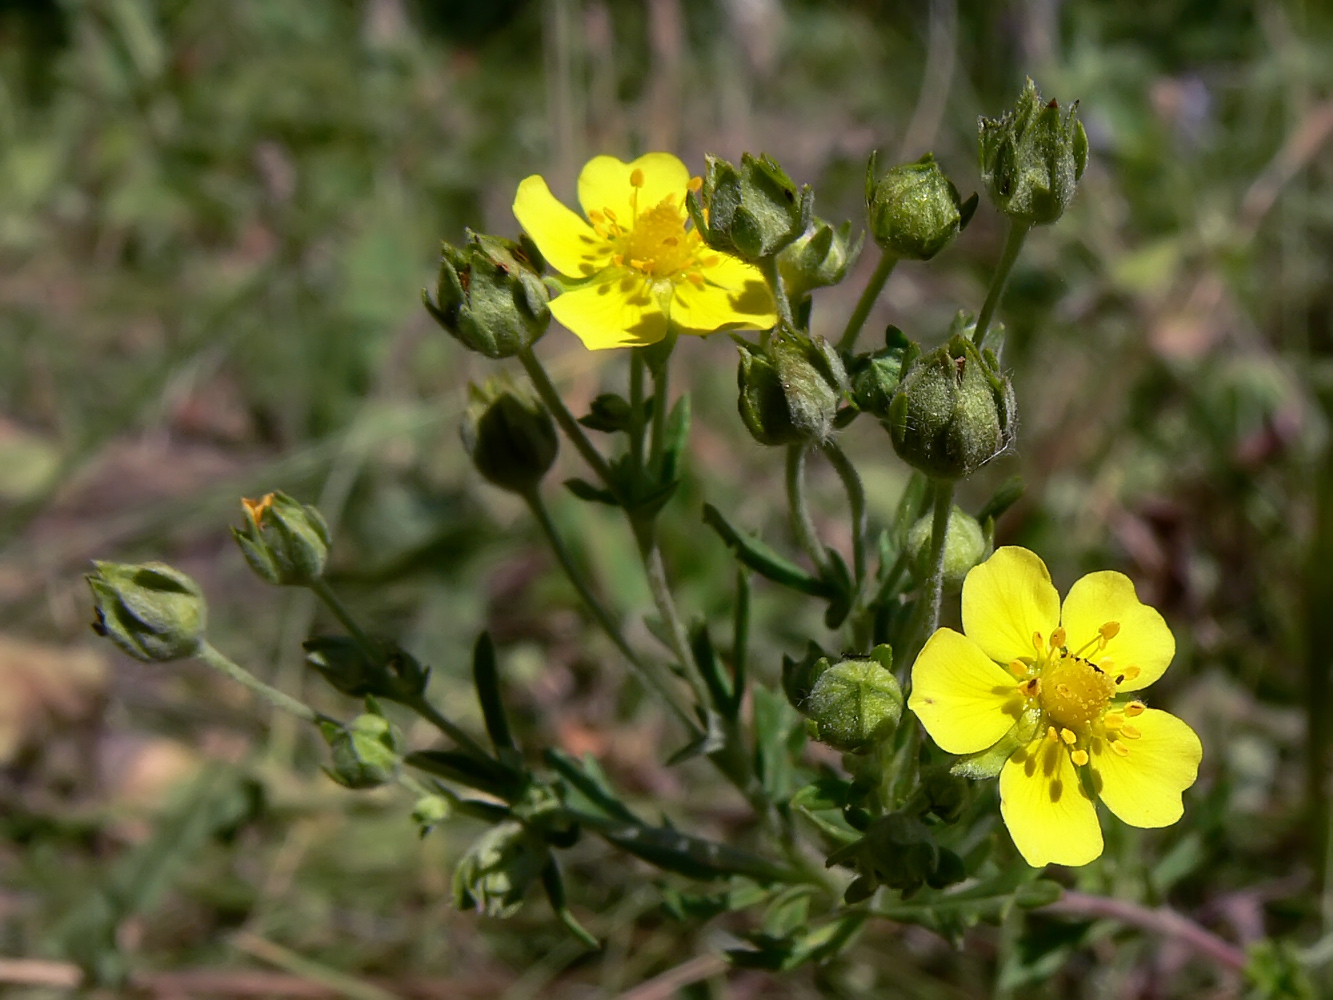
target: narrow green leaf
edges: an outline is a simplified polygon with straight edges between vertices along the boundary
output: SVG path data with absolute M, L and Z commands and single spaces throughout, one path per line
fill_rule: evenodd
M 631 823 L 641 823 L 640 819 L 618 798 L 595 760 L 587 755 L 582 762 L 561 750 L 549 748 L 544 751 L 545 762 L 595 806 L 612 818 Z
M 770 580 L 811 596 L 830 598 L 835 593 L 828 585 L 778 554 L 757 538 L 742 533 L 733 527 L 713 504 L 705 504 L 703 519 L 733 552 L 739 561 Z
M 501 697 L 494 645 L 487 631 L 483 631 L 478 637 L 474 647 L 473 664 L 474 681 L 488 734 L 497 752 L 517 751 L 507 720 Z

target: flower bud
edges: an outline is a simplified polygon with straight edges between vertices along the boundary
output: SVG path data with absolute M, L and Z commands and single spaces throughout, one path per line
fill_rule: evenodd
M 504 377 L 489 379 L 482 387 L 471 386 L 470 393 L 472 400 L 460 431 L 464 446 L 478 471 L 491 483 L 512 493 L 525 494 L 534 489 L 554 463 L 558 448 L 557 430 L 551 414 L 539 400 Z
M 300 503 L 281 491 L 269 493 L 259 500 L 241 499 L 246 523 L 240 528 L 232 528 L 233 535 L 254 572 L 271 585 L 307 586 L 321 576 L 327 557 L 330 539 L 326 523 L 316 508 Z
M 469 349 L 494 359 L 510 357 L 539 340 L 549 324 L 548 294 L 539 274 L 544 265 L 534 245 L 526 239 L 519 243 L 466 230 L 466 243 L 461 249 L 442 242 L 440 269 L 434 301 L 427 290 L 422 291 L 423 304 L 443 329 Z
M 817 288 L 835 285 L 843 280 L 848 270 L 858 258 L 863 244 L 863 236 L 859 234 L 854 242 L 850 239 L 851 222 L 845 222 L 835 229 L 828 221 L 816 218 L 808 230 L 779 253 L 777 260 L 786 293 L 793 303 L 801 301 Z
M 809 696 L 820 675 L 830 667 L 829 660 L 814 642 L 809 641 L 804 656 L 798 660 L 784 653 L 782 665 L 782 687 L 790 705 L 799 711 L 804 712 L 808 709 Z
M 1079 102 L 1074 102 L 1062 117 L 1057 101 L 1044 102 L 1030 77 L 1014 108 L 997 119 L 979 118 L 980 157 L 983 180 L 995 205 L 1013 220 L 1029 225 L 1050 224 L 1059 219 L 1074 196 L 1076 185 L 1086 166 L 1088 151 L 1087 136 L 1081 123 L 1075 118 Z
M 951 480 L 965 477 L 1007 448 L 1015 435 L 1016 406 L 1010 380 L 998 372 L 992 355 L 982 355 L 967 337 L 955 336 L 945 345 L 916 360 L 902 380 L 890 404 L 887 425 L 896 451 L 906 462 L 933 478 Z
M 944 583 L 951 591 L 960 589 L 967 572 L 985 557 L 986 541 L 981 526 L 977 520 L 955 505 L 950 510 L 944 544 Z M 933 516 L 928 515 L 918 520 L 908 531 L 907 548 L 913 572 L 919 581 L 924 581 L 931 574 L 930 556 Z
M 963 203 L 953 183 L 948 180 L 930 152 L 915 162 L 895 166 L 876 182 L 877 154 L 872 153 L 867 167 L 866 196 L 870 230 L 875 241 L 883 250 L 900 258 L 916 260 L 929 260 L 951 243 L 969 222 L 977 204 L 976 194 Z
M 453 809 L 451 801 L 442 795 L 432 794 L 420 797 L 415 804 L 412 813 L 412 818 L 419 826 L 423 837 L 435 826 L 447 820 L 452 814 Z
M 394 780 L 398 768 L 400 736 L 390 722 L 381 715 L 369 712 L 358 716 L 348 725 L 340 725 L 330 722 L 322 722 L 319 727 L 331 749 L 331 766 L 325 771 L 337 783 L 353 789 L 365 789 L 381 786 Z
M 813 195 L 808 185 L 799 190 L 778 164 L 765 154 L 757 158 L 743 154 L 740 169 L 724 159 L 707 156 L 701 196 L 691 193 L 687 200 L 687 207 L 697 229 L 709 247 L 754 263 L 773 256 L 805 233 L 810 226 Z
M 818 739 L 840 751 L 852 753 L 866 751 L 892 734 L 902 716 L 903 698 L 901 688 L 890 670 L 878 659 L 849 659 L 835 664 L 821 674 L 811 690 L 807 710 L 815 724 Z
M 807 441 L 823 442 L 830 436 L 840 400 L 848 389 L 845 370 L 837 353 L 823 338 L 788 332 L 776 334 L 765 350 L 742 346 L 738 371 L 738 409 L 747 428 L 758 443 L 769 445 L 784 445 Z
M 918 348 L 908 340 L 897 327 L 891 326 L 886 329 L 886 347 L 878 351 L 857 357 L 850 375 L 851 394 L 858 411 L 869 413 L 881 419 L 887 416 L 892 398 L 901 380 L 903 372 L 919 352 Z
M 97 620 L 93 627 L 130 656 L 143 661 L 167 662 L 193 656 L 205 638 L 207 608 L 202 593 L 194 580 L 163 563 L 128 564 L 94 561 L 95 572 L 85 577 L 92 591 Z
M 453 874 L 452 890 L 455 906 L 461 910 L 476 910 L 492 917 L 508 917 L 518 910 L 529 885 L 540 876 L 550 860 L 549 848 L 543 838 L 518 821 L 506 819 L 479 837 L 459 861 Z

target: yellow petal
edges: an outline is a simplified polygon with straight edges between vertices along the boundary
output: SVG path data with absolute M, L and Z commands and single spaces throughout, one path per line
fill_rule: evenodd
M 962 591 L 962 619 L 965 633 L 993 660 L 1003 663 L 1034 655 L 1033 635 L 1038 632 L 1045 643 L 1059 623 L 1060 602 L 1046 566 L 1038 556 L 1023 547 L 1000 547 L 988 560 L 968 571 Z
M 968 638 L 950 629 L 940 628 L 932 635 L 913 664 L 909 707 L 922 723 L 934 741 L 947 752 L 958 754 L 974 753 L 992 746 L 1013 726 L 1025 706 L 1015 680 L 1006 670 L 993 662 Z
M 1173 715 L 1159 710 L 1148 709 L 1135 717 L 1133 725 L 1142 734 L 1136 739 L 1122 738 L 1120 742 L 1128 749 L 1127 757 L 1114 753 L 1104 739 L 1093 739 L 1091 764 L 1098 795 L 1115 815 L 1128 824 L 1140 827 L 1163 827 L 1175 823 L 1183 814 L 1182 792 L 1195 782 L 1202 753 L 1201 741 L 1188 725 Z
M 1162 616 L 1154 609 L 1139 602 L 1133 582 L 1123 574 L 1111 570 L 1086 575 L 1075 583 L 1064 600 L 1062 623 L 1068 633 L 1068 649 L 1072 652 L 1098 637 L 1098 630 L 1104 623 L 1115 622 L 1121 626 L 1103 651 L 1094 646 L 1083 655 L 1095 663 L 1107 658 L 1113 665 L 1109 673 L 1117 675 L 1131 667 L 1139 667 L 1139 674 L 1118 685 L 1120 691 L 1134 691 L 1145 687 L 1163 675 L 1175 652 L 1174 639 Z
M 581 339 L 586 347 L 592 350 L 621 347 L 645 346 L 663 340 L 667 331 L 667 318 L 643 277 L 627 270 L 607 271 L 605 278 L 567 291 L 551 300 L 549 310 L 558 321 Z
M 1030 866 L 1039 867 L 1052 863 L 1074 866 L 1087 864 L 1102 854 L 1103 842 L 1094 804 L 1083 788 L 1067 750 L 1060 742 L 1042 736 L 1014 754 L 1001 771 L 999 782 L 1002 816 L 1019 851 Z
M 637 189 L 637 209 L 643 212 L 670 198 L 675 206 L 682 209 L 689 180 L 689 172 L 683 163 L 671 153 L 648 153 L 627 164 L 614 157 L 603 155 L 595 157 L 585 165 L 578 178 L 578 195 L 581 206 L 591 219 L 591 212 L 611 210 L 616 221 L 626 228 L 630 227 L 635 216 L 634 193 Z M 636 188 L 632 182 L 637 170 L 641 184 Z
M 588 277 L 603 269 L 610 259 L 612 249 L 585 221 L 555 198 L 542 177 L 534 174 L 524 179 L 519 185 L 513 206 L 514 215 L 524 230 L 533 240 L 545 258 L 556 271 L 571 277 Z
M 705 282 L 702 288 L 686 280 L 677 283 L 671 306 L 671 321 L 681 333 L 703 335 L 726 329 L 768 329 L 776 324 L 775 303 L 759 269 L 726 255 L 716 254 L 716 263 L 702 270 Z

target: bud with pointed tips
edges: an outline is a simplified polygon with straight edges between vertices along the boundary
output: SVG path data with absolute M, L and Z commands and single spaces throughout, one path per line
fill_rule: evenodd
M 393 725 L 376 710 L 357 716 L 349 725 L 339 725 L 328 721 L 320 722 L 320 729 L 331 749 L 331 766 L 325 770 L 334 781 L 351 789 L 364 789 L 378 787 L 394 780 L 397 774 L 401 736 Z M 369 707 L 376 708 L 371 700 Z
M 1013 108 L 997 119 L 979 118 L 980 163 L 984 182 L 995 205 L 1016 222 L 1029 225 L 1050 224 L 1059 219 L 1071 201 L 1087 163 L 1088 147 L 1086 132 L 1076 117 L 1078 101 L 1062 113 L 1057 101 L 1043 101 L 1030 77 Z
M 301 503 L 281 491 L 274 491 L 257 500 L 242 499 L 245 524 L 231 531 L 252 570 L 268 583 L 283 586 L 307 586 L 321 577 L 329 550 L 330 538 L 326 522 L 316 508 Z
M 423 304 L 438 323 L 465 347 L 495 360 L 513 356 L 539 339 L 549 324 L 548 293 L 539 274 L 545 265 L 534 244 L 525 238 L 518 242 L 468 231 L 462 249 L 442 242 L 440 270 L 433 300 L 428 289 L 422 291 Z
M 860 254 L 864 238 L 860 233 L 854 241 L 850 237 L 851 223 L 845 222 L 836 228 L 823 219 L 815 218 L 807 231 L 779 253 L 777 260 L 786 293 L 792 302 L 799 302 L 817 288 L 835 285 L 843 280 L 849 268 L 854 265 Z
M 92 591 L 97 619 L 94 629 L 132 657 L 147 662 L 167 662 L 191 657 L 197 652 L 205 636 L 207 609 L 201 590 L 191 578 L 164 563 L 127 564 L 94 561 L 95 572 L 85 577 Z
M 745 153 L 739 168 L 723 159 L 707 155 L 701 193 L 687 196 L 687 208 L 696 228 L 708 246 L 754 264 L 772 257 L 807 231 L 812 219 L 813 194 L 808 184 L 799 190 L 775 160 L 764 154 L 757 158 Z
M 823 442 L 832 432 L 839 403 L 848 390 L 846 374 L 837 352 L 821 337 L 812 337 L 800 332 L 785 331 L 774 336 L 765 350 L 742 344 L 738 372 L 738 409 L 747 428 L 758 443 L 769 445 L 786 445 L 804 441 Z

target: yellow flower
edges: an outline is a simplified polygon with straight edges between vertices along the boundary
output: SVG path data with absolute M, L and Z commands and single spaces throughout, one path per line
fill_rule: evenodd
M 910 707 L 939 746 L 949 753 L 1010 752 L 999 774 L 1002 816 L 1021 854 L 1034 868 L 1050 863 L 1082 866 L 1102 854 L 1103 842 L 1095 807 L 1096 796 L 1122 821 L 1137 827 L 1164 827 L 1183 815 L 1182 792 L 1195 782 L 1203 750 L 1196 734 L 1182 720 L 1128 696 L 1161 677 L 1174 655 L 1175 641 L 1160 613 L 1140 602 L 1127 576 L 1109 571 L 1092 573 L 1075 582 L 1062 604 L 1045 565 L 1034 553 L 1020 547 L 1003 547 L 967 574 L 962 593 L 963 634 L 941 627 L 929 640 L 913 666 Z
M 596 156 L 585 165 L 578 180 L 578 194 L 588 222 L 556 200 L 543 178 L 534 174 L 520 183 L 513 207 L 514 214 L 550 264 L 563 275 L 579 282 L 549 302 L 551 313 L 591 349 L 651 345 L 666 337 L 669 324 L 682 333 L 702 335 L 725 329 L 771 327 L 777 322 L 773 299 L 759 269 L 705 247 L 698 233 L 686 225 L 685 195 L 699 184 L 679 159 L 668 153 L 649 153 L 627 164 L 611 156 Z

